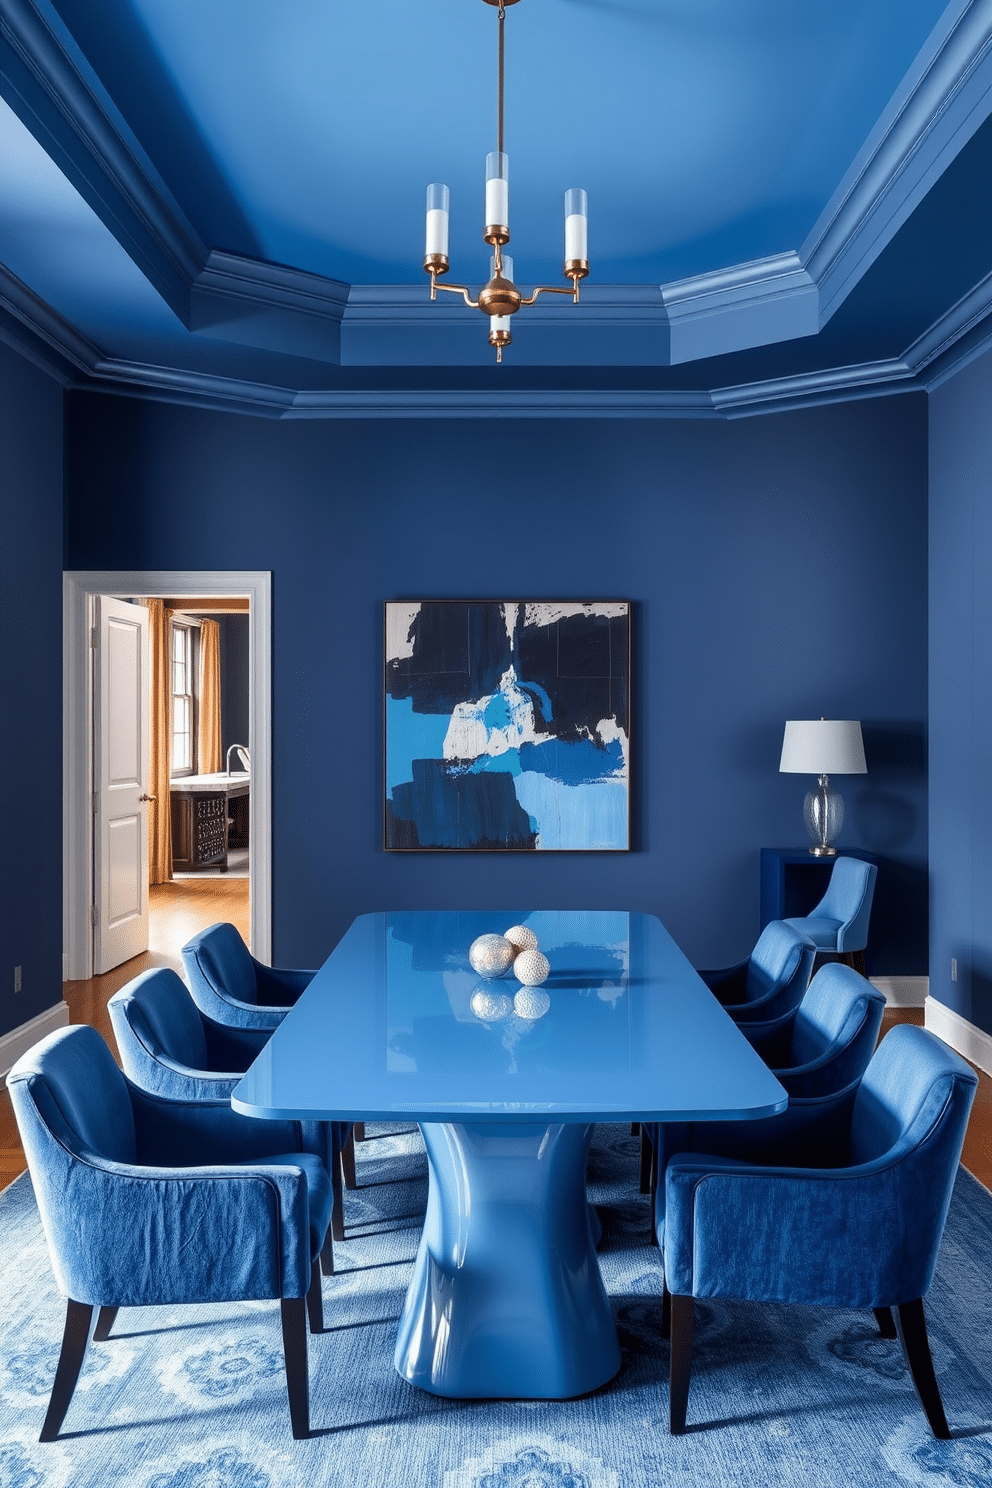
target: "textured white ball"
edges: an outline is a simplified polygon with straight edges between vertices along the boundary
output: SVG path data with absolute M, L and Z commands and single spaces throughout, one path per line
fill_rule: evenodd
M 516 993 L 513 1002 L 514 1010 L 518 1017 L 529 1020 L 536 1020 L 545 1015 L 550 1008 L 551 1000 L 548 993 L 537 988 L 525 987 Z
M 539 944 L 537 935 L 528 927 L 520 925 L 514 925 L 504 932 L 504 936 L 518 951 L 531 950 L 536 950 Z
M 505 993 L 479 989 L 474 992 L 470 1000 L 470 1006 L 474 1015 L 484 1022 L 499 1022 L 508 1017 L 514 1008 L 514 1001 Z
M 502 976 L 510 969 L 515 953 L 513 945 L 500 934 L 485 934 L 476 938 L 469 950 L 469 958 L 472 968 L 480 975 L 488 977 Z
M 518 954 L 513 963 L 513 974 L 520 982 L 529 987 L 538 986 L 546 980 L 550 973 L 550 964 L 546 956 L 537 950 L 525 950 Z

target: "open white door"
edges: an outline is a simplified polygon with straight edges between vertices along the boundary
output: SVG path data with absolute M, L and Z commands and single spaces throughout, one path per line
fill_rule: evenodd
M 93 790 L 94 826 L 94 972 L 100 975 L 148 949 L 148 820 L 149 746 L 148 613 L 146 607 L 99 595 L 95 596 L 94 657 L 94 767 Z

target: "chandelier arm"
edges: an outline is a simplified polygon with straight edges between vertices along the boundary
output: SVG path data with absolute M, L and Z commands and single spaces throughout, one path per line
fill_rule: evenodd
M 579 280 L 577 275 L 573 280 L 572 288 L 553 286 L 537 286 L 532 295 L 521 299 L 521 306 L 528 306 L 534 303 L 541 293 L 548 293 L 566 295 L 572 295 L 574 303 L 579 303 Z
M 431 296 L 433 300 L 437 290 L 463 295 L 466 305 L 472 308 L 479 308 L 479 302 L 471 300 L 469 289 L 465 286 L 439 283 L 432 274 Z

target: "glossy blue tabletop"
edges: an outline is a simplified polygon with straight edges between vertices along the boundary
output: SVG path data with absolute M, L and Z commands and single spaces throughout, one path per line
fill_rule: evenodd
M 786 1093 L 694 971 L 656 916 L 614 911 L 403 911 L 358 917 L 233 1092 L 232 1105 L 248 1115 L 275 1118 L 449 1122 L 556 1122 L 721 1120 L 766 1117 L 786 1109 Z M 521 987 L 512 977 L 483 981 L 470 967 L 468 949 L 478 934 L 501 931 L 521 923 L 534 930 L 551 966 L 548 1012 L 531 1021 L 511 1013 L 499 1022 L 484 1022 L 471 1011 L 476 989 L 513 996 Z

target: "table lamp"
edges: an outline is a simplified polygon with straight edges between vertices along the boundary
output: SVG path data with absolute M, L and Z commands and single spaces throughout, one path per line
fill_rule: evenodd
M 808 851 L 817 857 L 837 855 L 834 843 L 840 832 L 844 817 L 843 798 L 828 782 L 831 774 L 862 774 L 867 772 L 860 721 L 851 720 L 821 720 L 792 720 L 786 722 L 779 772 L 812 774 L 818 776 L 818 785 L 805 796 L 803 811 L 807 830 L 814 844 Z

